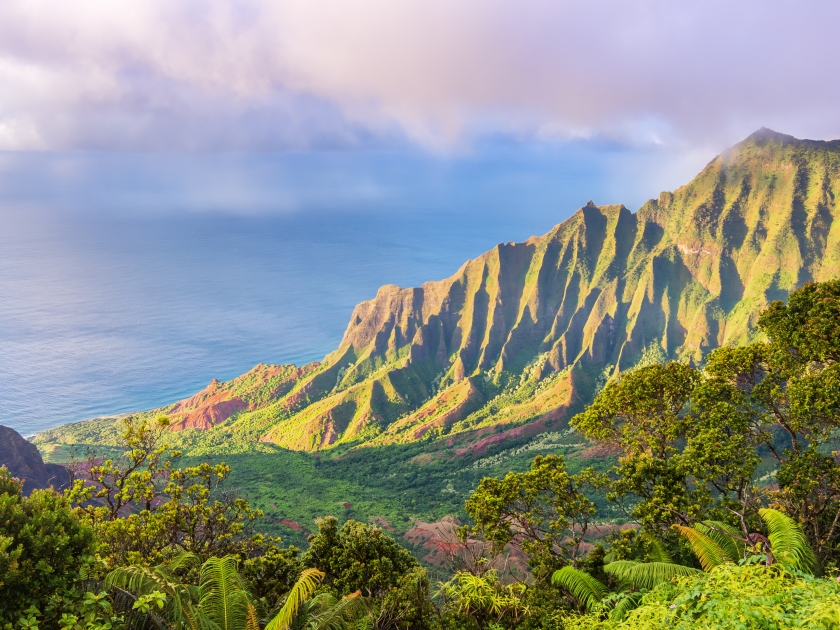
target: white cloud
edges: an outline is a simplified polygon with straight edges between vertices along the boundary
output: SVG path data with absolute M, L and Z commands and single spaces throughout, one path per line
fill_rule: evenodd
M 478 136 L 500 134 L 536 139 L 605 136 L 632 143 L 693 143 L 732 141 L 764 124 L 797 135 L 828 137 L 840 135 L 834 32 L 840 5 L 810 0 L 794 4 L 771 0 L 676 2 L 672 0 L 457 0 L 284 0 L 74 0 L 6 0 L 0 8 L 0 149 L 245 150 L 383 145 L 409 141 L 436 148 L 460 147 Z

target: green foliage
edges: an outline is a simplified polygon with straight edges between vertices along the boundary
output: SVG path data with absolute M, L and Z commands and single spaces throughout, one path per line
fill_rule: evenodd
M 640 562 L 629 560 L 618 560 L 604 566 L 604 571 L 632 588 L 644 590 L 652 589 L 662 582 L 671 581 L 676 578 L 694 575 L 702 572 L 694 568 L 667 562 Z
M 730 563 L 719 566 L 710 572 L 662 583 L 641 599 L 641 605 L 626 616 L 622 621 L 604 620 L 596 614 L 567 620 L 566 629 L 636 630 L 685 630 L 697 628 L 712 628 L 724 630 L 804 628 L 831 629 L 840 627 L 840 584 L 834 581 L 789 572 L 778 566 L 767 568 L 761 565 L 738 565 Z
M 568 563 L 575 563 L 579 560 L 581 546 L 596 510 L 583 491 L 597 488 L 605 482 L 604 478 L 589 468 L 576 475 L 570 475 L 562 456 L 536 456 L 529 471 L 524 473 L 509 473 L 502 479 L 484 478 L 466 503 L 466 509 L 475 524 L 462 530 L 461 537 L 478 536 L 490 543 L 491 553 L 501 554 L 509 544 L 519 545 L 528 556 L 531 567 L 541 576 Z
M 69 493 L 69 498 L 98 520 L 113 520 L 124 515 L 133 506 L 142 506 L 148 511 L 160 495 L 172 468 L 173 462 L 181 456 L 180 451 L 170 450 L 163 438 L 170 421 L 166 416 L 159 416 L 153 422 L 146 419 L 138 420 L 130 416 L 121 420 L 122 430 L 117 441 L 121 451 L 117 458 L 108 458 L 100 463 L 95 454 L 90 453 L 86 466 L 76 466 L 82 474 L 75 482 Z
M 378 630 L 396 629 L 405 630 L 427 630 L 438 627 L 439 621 L 439 611 L 432 599 L 429 577 L 425 569 L 418 566 L 408 573 L 401 577 L 398 584 L 386 593 L 376 608 L 372 626 Z
M 169 420 L 161 415 L 152 425 L 146 420 L 127 418 L 122 421 L 124 429 L 116 441 L 117 456 L 99 463 L 94 453 L 89 456 L 85 478 L 77 479 L 67 495 L 77 506 L 76 513 L 94 529 L 96 537 L 101 543 L 107 562 L 112 566 L 132 563 L 153 564 L 162 560 L 169 549 L 178 548 L 197 555 L 203 560 L 232 554 L 249 555 L 263 544 L 263 537 L 254 533 L 251 528 L 262 512 L 252 508 L 244 498 L 220 489 L 230 473 L 230 467 L 223 463 L 213 464 L 203 462 L 196 466 L 176 469 L 172 464 L 181 457 L 181 452 L 171 449 L 165 438 Z
M 255 595 L 263 604 L 269 610 L 276 608 L 280 602 L 280 597 L 289 592 L 297 581 L 303 569 L 300 559 L 300 550 L 293 546 L 281 547 L 278 540 L 268 542 L 262 553 L 246 559 L 242 565 L 242 575 L 250 583 Z
M 299 578 L 287 595 L 284 603 L 277 615 L 266 625 L 266 630 L 287 630 L 299 616 L 305 603 L 313 597 L 325 575 L 322 571 L 314 568 L 304 569 Z M 306 610 L 307 616 L 310 611 Z
M 596 607 L 607 594 L 607 588 L 601 583 L 587 573 L 570 566 L 566 566 L 554 572 L 551 579 L 552 583 L 565 589 L 578 601 L 584 610 L 591 611 Z
M 342 597 L 358 591 L 367 596 L 381 597 L 390 589 L 399 586 L 401 578 L 418 567 L 417 560 L 405 549 L 378 527 L 349 520 L 339 529 L 337 518 L 329 517 L 318 521 L 318 533 L 309 537 L 309 549 L 301 556 L 304 566 L 320 568 L 326 575 L 324 583 Z
M 223 557 L 212 557 L 205 561 L 200 570 L 199 593 L 199 608 L 208 622 L 221 630 L 239 630 L 243 628 L 250 630 L 260 630 L 254 599 L 248 587 L 238 572 L 238 559 L 232 555 Z
M 676 524 L 673 527 L 688 540 L 694 553 L 705 571 L 710 571 L 714 568 L 723 564 L 731 563 L 737 560 L 728 554 L 726 550 L 717 542 L 705 533 L 693 527 L 684 526 Z
M 817 559 L 799 523 L 782 513 L 773 509 L 764 508 L 759 510 L 759 514 L 767 525 L 770 548 L 776 561 L 792 571 L 815 573 L 818 569 Z
M 479 630 L 494 626 L 508 627 L 517 623 L 527 611 L 523 596 L 527 587 L 521 583 L 502 585 L 495 571 L 491 570 L 480 576 L 465 572 L 457 572 L 450 581 L 439 585 L 439 594 L 443 601 L 443 616 L 450 619 L 454 616 L 463 616 L 472 621 Z
M 0 467 L 0 603 L 0 625 L 18 622 L 25 610 L 35 607 L 40 612 L 28 616 L 55 624 L 63 612 L 74 608 L 85 592 L 76 586 L 94 563 L 95 543 L 93 531 L 74 516 L 68 500 L 51 490 L 35 490 L 27 497 L 22 495 L 20 482 L 12 478 L 5 467 Z
M 185 583 L 178 574 L 184 570 L 195 569 L 201 564 L 194 555 L 183 552 L 168 562 L 151 567 L 133 565 L 118 567 L 106 575 L 105 584 L 108 588 L 116 589 L 130 593 L 139 601 L 147 601 L 150 596 L 161 601 L 155 594 L 163 595 L 164 606 L 153 612 L 158 613 L 176 628 L 187 628 L 191 630 L 198 630 L 203 627 L 202 612 L 199 607 L 200 595 L 199 587 L 195 584 Z

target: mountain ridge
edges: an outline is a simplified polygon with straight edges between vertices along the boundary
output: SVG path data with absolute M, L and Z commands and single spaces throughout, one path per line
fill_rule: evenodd
M 840 141 L 801 140 L 763 128 L 714 158 L 690 183 L 649 200 L 635 214 L 622 205 L 598 206 L 590 202 L 543 235 L 518 243 L 502 243 L 462 265 L 451 277 L 408 288 L 386 285 L 355 307 L 339 346 L 319 363 L 302 366 L 259 366 L 228 383 L 216 383 L 188 400 L 156 410 L 171 414 L 174 428 L 186 434 L 203 431 L 245 435 L 253 442 L 302 451 L 317 451 L 341 445 L 360 446 L 485 435 L 539 422 L 546 429 L 562 425 L 609 378 L 644 361 L 676 359 L 698 363 L 714 347 L 750 340 L 759 310 L 806 282 L 840 277 L 840 231 L 836 198 L 840 190 Z M 50 441 L 49 431 L 38 439 Z

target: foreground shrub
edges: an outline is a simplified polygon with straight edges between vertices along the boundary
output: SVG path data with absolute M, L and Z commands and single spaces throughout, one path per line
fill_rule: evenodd
M 76 585 L 91 563 L 94 550 L 93 530 L 81 523 L 72 513 L 69 501 L 52 490 L 34 490 L 28 498 L 22 495 L 20 481 L 12 478 L 5 468 L 0 468 L 0 628 L 29 616 L 55 621 L 68 605 L 82 596 Z
M 780 630 L 788 628 L 840 629 L 840 583 L 830 579 L 822 579 L 799 573 L 791 573 L 778 566 L 724 564 L 705 574 L 662 583 L 642 598 L 641 605 L 620 622 L 604 620 L 596 614 L 569 619 L 565 627 L 583 630 L 597 629 L 610 630 L 685 630 L 699 628 Z

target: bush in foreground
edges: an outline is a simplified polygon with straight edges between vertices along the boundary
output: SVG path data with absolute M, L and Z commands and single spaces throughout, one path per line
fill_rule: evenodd
M 831 579 L 817 578 L 803 574 L 789 572 L 777 565 L 767 567 L 762 564 L 724 564 L 707 573 L 663 583 L 644 596 L 640 606 L 631 612 L 620 622 L 605 620 L 597 613 L 567 620 L 566 628 L 580 630 L 677 630 L 701 628 L 730 629 L 783 629 L 790 628 L 833 629 L 840 628 L 840 583 Z

